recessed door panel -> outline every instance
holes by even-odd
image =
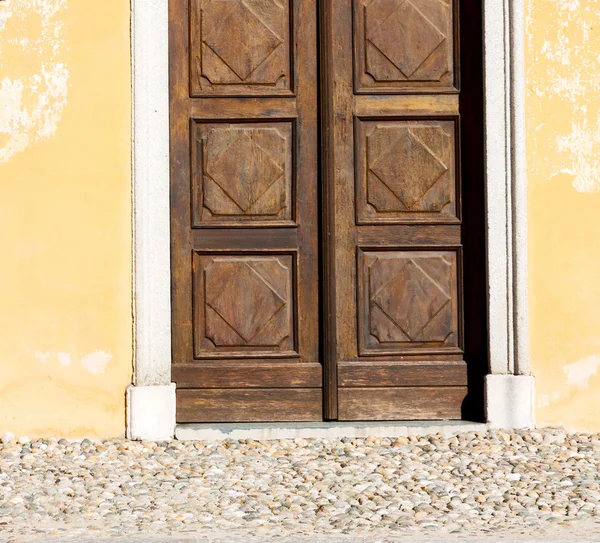
[[[293,91],[293,36],[292,15],[294,7],[292,0],[190,0],[190,52],[189,59],[191,96],[291,95]],[[302,41],[306,36],[298,36]]]
[[[458,78],[457,67],[458,2],[453,0],[353,0],[354,14],[354,61],[355,87],[358,92],[379,94],[386,93],[450,92],[456,89]]]
[[[364,120],[359,118],[356,123],[356,153],[357,225],[365,224],[456,223],[460,222],[458,155],[459,155],[458,119],[422,120]]]
[[[192,130],[192,198],[194,227],[201,228],[248,226],[295,226],[295,176],[293,158],[295,143],[293,121],[273,122],[238,122],[232,123],[194,122]]]

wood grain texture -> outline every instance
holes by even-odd
[[[468,391],[467,387],[457,387],[450,386],[446,387],[356,388],[339,388],[339,419],[348,421],[373,420],[456,420],[461,419],[461,409]]]
[[[425,95],[357,95],[353,96],[355,115],[360,118],[371,116],[384,117],[415,117],[435,115],[444,116],[457,115],[459,111],[459,96],[455,94],[451,95],[437,94],[429,94]]]
[[[195,358],[220,357],[230,358],[237,357],[260,357],[277,355],[296,356],[295,319],[296,308],[293,286],[295,262],[293,255],[253,256],[225,256],[203,255],[196,253],[194,257],[194,308]]]
[[[297,115],[297,100],[288,98],[266,97],[257,98],[253,97],[244,97],[236,98],[224,97],[216,100],[205,98],[198,100],[189,100],[184,103],[180,104],[181,109],[187,113],[190,118],[215,121],[228,120],[236,121],[241,120],[263,120],[272,119],[277,121],[282,120],[293,120]],[[216,102],[219,107],[214,107]],[[260,115],[256,114],[260,110]]]
[[[355,159],[354,154],[354,116],[352,46],[353,37],[352,14],[352,3],[347,0],[333,0],[328,11],[330,29],[329,68],[328,77],[332,85],[330,112],[328,127],[330,142],[330,151],[328,167],[330,176],[327,180],[331,197],[328,208],[325,212],[333,216],[329,236],[335,240],[334,251],[334,275],[324,278],[328,283],[328,290],[335,299],[335,314],[330,317],[335,320],[335,326],[326,340],[336,344],[335,362],[357,359],[356,304],[357,291],[356,284],[356,240],[354,174]]]
[[[207,422],[271,422],[316,421],[322,420],[322,392],[321,388],[299,389],[253,389],[246,388],[242,389],[197,389],[177,390],[177,421],[181,423],[202,421]]]
[[[192,184],[195,227],[236,226],[258,225],[273,226],[293,226],[293,144],[293,122],[263,123],[195,123],[193,125],[192,160]]]
[[[321,267],[322,317],[321,328],[323,341],[324,387],[324,418],[335,421],[338,416],[337,325],[336,264],[336,216],[335,209],[336,193],[335,189],[336,169],[335,135],[333,128],[335,124],[334,111],[334,82],[335,72],[333,62],[334,6],[332,2],[319,1],[320,72],[319,76],[320,98],[321,144],[321,223],[322,227],[321,246]]]
[[[457,253],[452,251],[398,251],[394,250],[376,252],[359,250],[358,256],[359,344],[359,356],[422,353],[438,354],[462,352],[460,345]]]
[[[291,94],[292,84],[291,19],[290,0],[279,1],[273,0],[191,0],[190,35],[191,96],[274,94]]]
[[[356,122],[357,194],[357,224],[394,224],[418,222],[426,223],[459,223],[459,212],[456,159],[458,152],[457,124],[451,120],[400,120],[362,121]]]
[[[178,366],[173,369],[173,379],[179,389],[200,387],[205,389],[218,388],[322,388],[322,368],[321,364],[291,363],[273,365],[272,360],[264,360],[258,359],[251,362],[241,361],[237,364],[205,363],[201,365]]]
[[[251,400],[249,409],[242,399],[244,386],[255,392],[258,385],[268,388],[280,382],[279,393],[265,392],[267,414],[273,412],[276,398],[281,412],[290,420],[314,420],[322,417],[322,395],[320,387],[305,394],[293,392],[287,400],[286,385],[296,392],[299,385],[314,387],[322,377],[319,348],[318,223],[318,178],[317,27],[316,0],[170,0],[171,164],[172,315],[173,376],[183,369],[195,382],[199,397],[215,393],[202,392],[203,386],[237,386],[237,400],[190,411],[178,409],[185,421],[234,420],[263,420],[272,416],[259,413],[260,400]],[[271,367],[273,382],[269,384],[266,363]],[[231,379],[230,385],[220,385],[227,374]],[[281,377],[296,368],[298,376]],[[318,410],[313,400],[318,397]]]
[[[327,121],[329,189],[332,198],[325,212],[333,214],[330,224],[331,237],[335,240],[334,280],[326,276],[327,287],[335,299],[335,326],[330,329],[327,341],[335,342],[338,385],[338,418],[349,420],[386,420],[422,418],[461,418],[460,408],[467,391],[466,366],[462,361],[462,266],[459,258],[462,240],[459,90],[458,3],[450,0],[333,0],[327,12],[331,35],[326,63],[331,87],[329,113]],[[454,387],[445,387],[436,398],[437,386],[453,383]]]
[[[478,389],[465,400],[474,380],[473,363],[485,367],[483,316],[485,265],[480,258],[484,231],[481,147],[477,142],[482,112],[477,85],[481,6],[469,0],[170,0],[172,278],[173,314],[173,378],[177,383],[178,422],[236,422],[267,421],[455,419],[472,412]],[[463,242],[470,257],[468,264],[462,262]],[[321,248],[318,242],[318,220],[321,224]],[[319,139],[317,116],[322,116]],[[469,72],[463,79],[461,65]]]
[[[380,226],[357,226],[357,242],[359,246],[363,248],[392,247],[404,246],[408,247],[417,246],[459,246],[461,242],[461,230],[455,225],[443,225],[420,224],[418,228],[413,225],[386,225],[384,229]]]
[[[467,366],[464,361],[436,361],[428,360],[399,363],[395,361],[389,362],[375,361],[367,362],[339,363],[339,386],[364,388],[374,386],[378,387],[461,386],[466,386],[468,381]]]
[[[360,92],[388,93],[395,92],[417,93],[433,88],[440,92],[455,92],[456,76],[456,63],[458,43],[457,34],[457,4],[450,0],[353,0],[354,12],[354,39],[356,90]]]

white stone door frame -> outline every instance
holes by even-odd
[[[496,427],[527,427],[533,424],[533,379],[530,374],[528,340],[526,177],[525,146],[524,0],[484,0],[485,124],[486,191],[489,335],[489,374],[486,378],[486,416],[489,424]],[[171,381],[171,360],[169,150],[168,0],[132,0],[133,114],[134,286],[135,355],[133,384],[127,390],[127,433],[130,438],[167,439],[175,434],[175,386]]]

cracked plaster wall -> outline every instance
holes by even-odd
[[[18,435],[117,436],[124,434],[124,391],[132,376],[130,153],[131,149],[129,2],[120,0],[5,0],[0,3],[0,229],[0,403],[0,433],[10,431]]]

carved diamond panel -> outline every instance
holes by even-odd
[[[359,288],[361,292],[359,299],[359,336],[361,355],[414,353],[418,351],[459,351],[457,279],[457,257],[454,251],[411,251],[359,252]]]
[[[269,94],[290,94],[290,0],[192,0],[190,13],[191,19],[191,78],[192,96],[209,95]]]
[[[359,224],[420,222],[458,223],[458,211],[457,192],[455,122],[450,121],[387,121],[359,122],[358,128],[357,209]]]
[[[291,122],[274,123],[244,123],[196,124],[194,131],[195,147],[192,154],[193,188],[194,194],[194,227],[219,225],[242,226],[266,224],[271,225],[293,225],[292,192],[292,141],[293,127]]]
[[[355,28],[356,76],[358,89],[367,92],[401,92],[408,89],[413,93],[420,87],[452,88],[454,84],[454,17],[452,0],[354,0],[356,24]]]
[[[196,340],[195,353],[197,358],[217,356],[266,356],[292,352],[294,348],[293,320],[294,306],[292,295],[293,257],[289,255],[263,256],[219,256],[194,254],[194,264],[195,336]]]

